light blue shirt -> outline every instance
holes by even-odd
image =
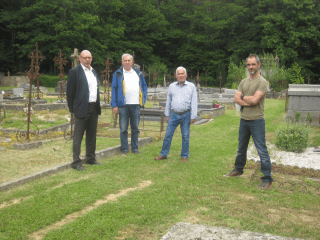
[[[186,111],[190,109],[191,113],[191,119],[195,119],[197,116],[198,101],[196,88],[194,84],[188,81],[184,81],[186,82],[181,86],[179,85],[178,81],[177,81],[169,85],[165,110],[165,116],[169,116],[172,109],[175,112],[182,112]]]

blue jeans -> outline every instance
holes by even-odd
[[[181,155],[179,155],[183,158],[184,157],[188,158],[189,156],[189,146],[190,128],[191,114],[192,113],[188,112],[182,115],[177,114],[171,111],[166,131],[166,134],[163,142],[163,146],[160,155],[166,158],[170,150],[173,135],[178,125],[180,124],[180,126],[182,137],[182,146]]]
[[[248,120],[240,119],[239,136],[239,142],[237,156],[235,162],[235,168],[237,172],[243,173],[243,169],[246,163],[247,157],[247,150],[250,138],[252,136],[254,143],[259,155],[261,163],[261,172],[265,175],[261,179],[265,182],[272,182],[273,180],[271,176],[271,169],[272,167],[271,163],[266,144],[265,135],[265,119],[252,120]]]
[[[133,152],[138,150],[138,139],[140,131],[139,132],[140,112],[140,105],[138,104],[126,105],[118,107],[119,111],[119,119],[120,133],[121,147],[121,151],[126,152],[128,152],[128,129],[129,121],[130,119],[131,131],[131,149]]]

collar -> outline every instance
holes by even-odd
[[[85,66],[81,63],[80,63],[84,71],[89,70],[87,71],[92,71],[92,67],[90,65],[90,69]]]
[[[123,72],[126,73],[132,73],[133,71],[132,67],[130,70],[131,71],[126,71],[123,67]]]
[[[187,84],[187,80],[185,80],[184,84],[182,86],[186,85]],[[177,81],[177,85],[181,86],[180,85],[178,79]]]

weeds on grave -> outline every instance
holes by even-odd
[[[309,128],[304,124],[300,124],[296,123],[298,124],[287,124],[286,126],[282,127],[276,131],[275,136],[276,134],[275,144],[279,149],[292,152],[303,152],[307,148],[309,139]]]

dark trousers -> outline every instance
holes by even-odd
[[[95,160],[96,140],[96,136],[98,117],[96,105],[96,103],[89,103],[88,106],[88,110],[87,114],[85,118],[75,118],[75,123],[73,141],[73,165],[80,164],[81,162],[80,156],[81,148],[81,144],[85,130],[86,132],[86,162],[94,162]]]
[[[246,120],[242,119],[240,120],[239,135],[239,142],[237,156],[235,162],[235,168],[238,172],[243,173],[243,168],[245,167],[247,158],[247,150],[250,138],[252,136],[254,143],[259,155],[261,163],[261,172],[265,175],[261,179],[265,182],[271,182],[274,180],[271,176],[272,165],[270,159],[266,144],[265,133],[265,119],[251,120]]]

